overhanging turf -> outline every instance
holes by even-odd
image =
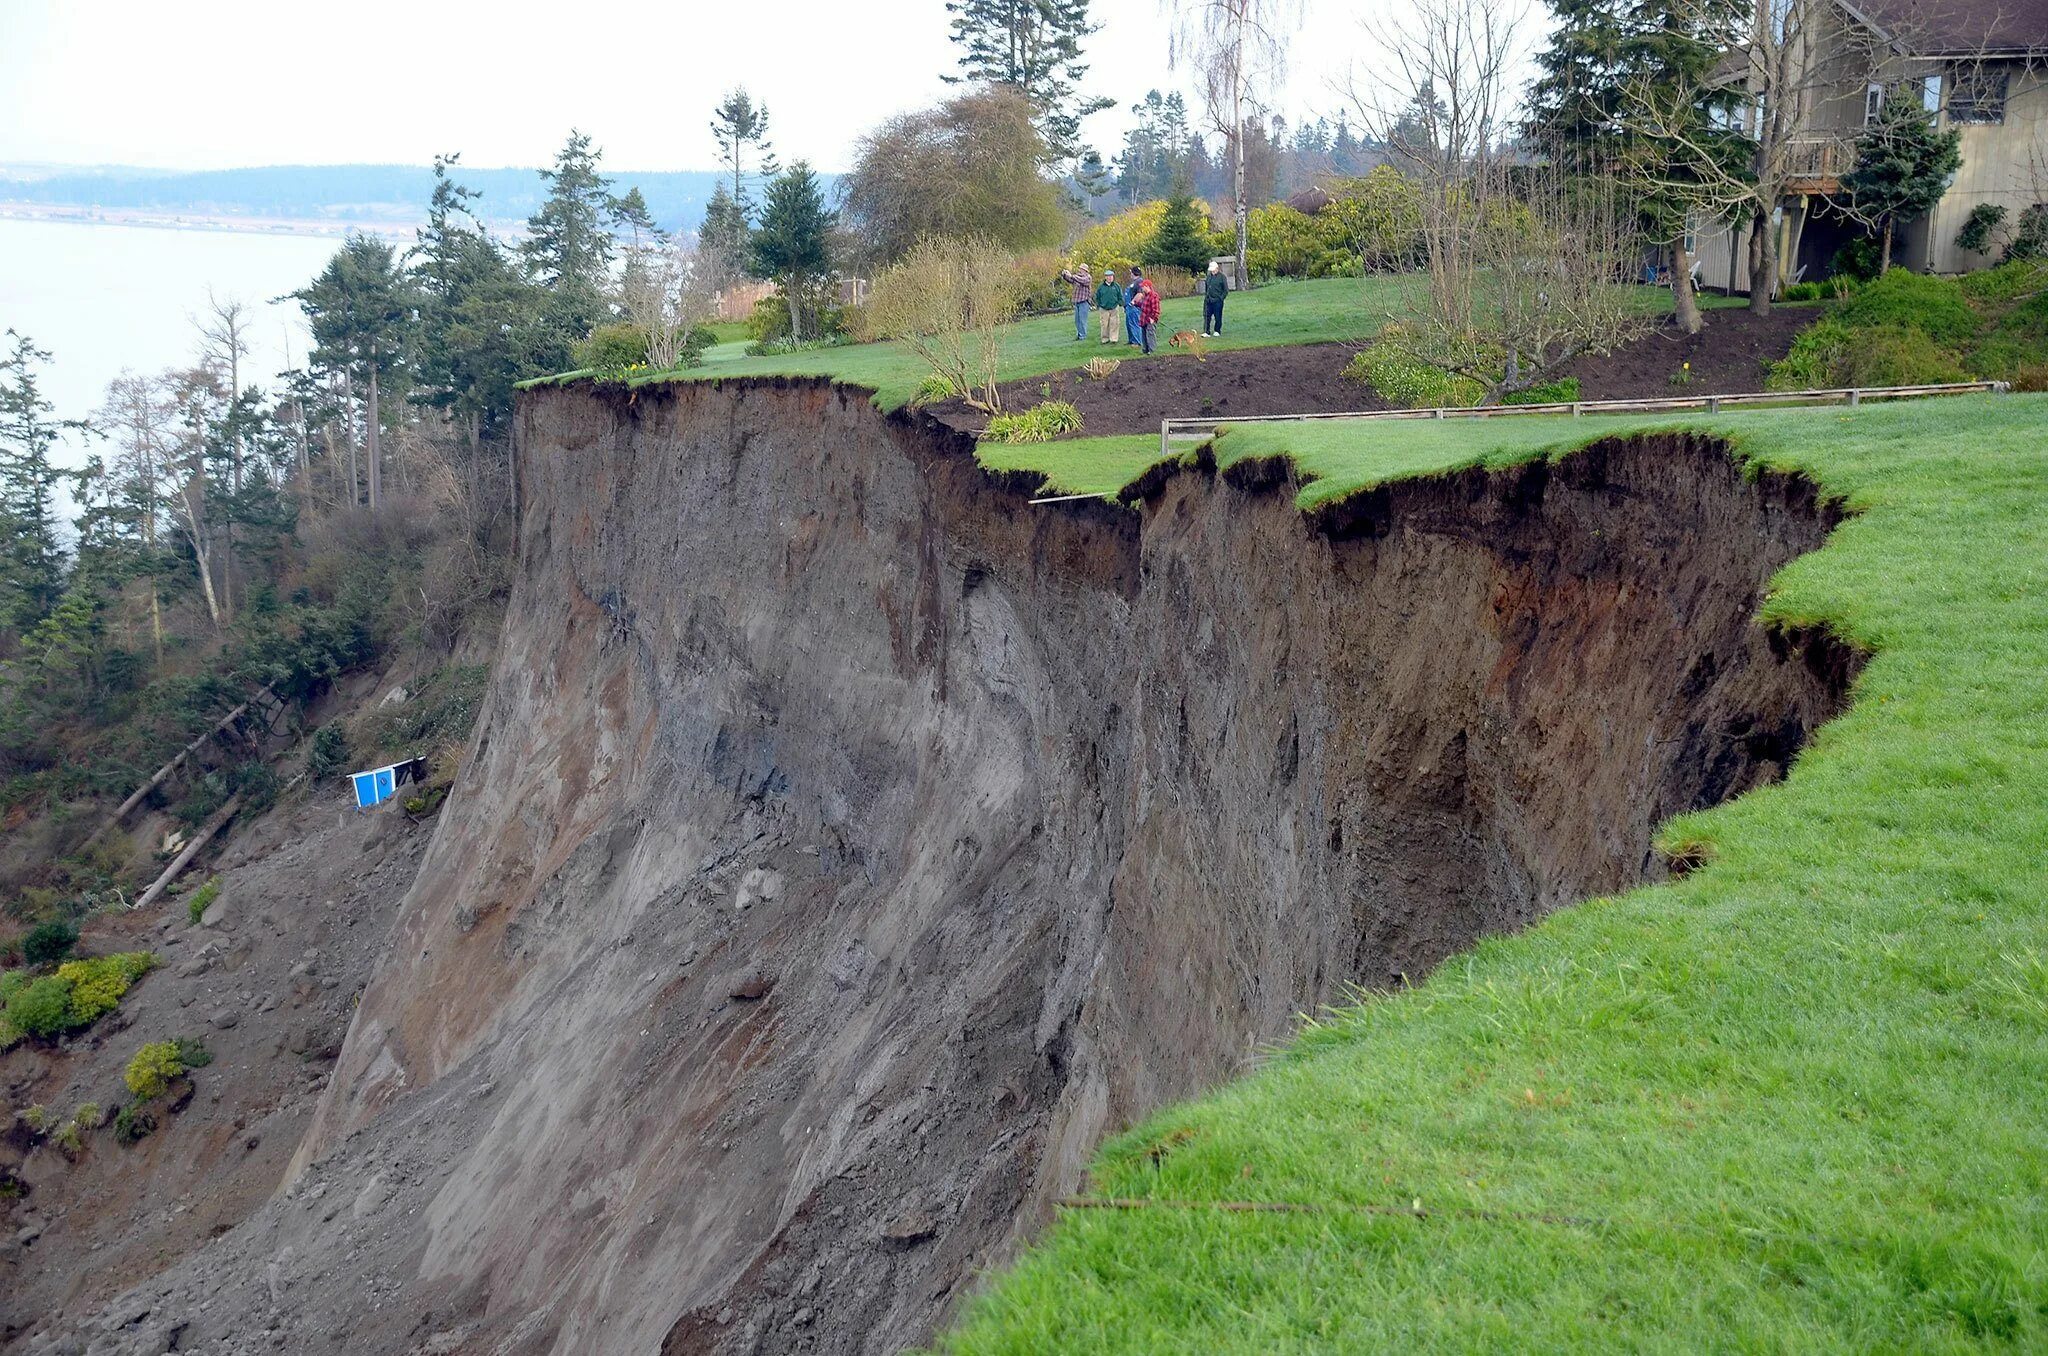
[[[2015,396],[1672,418],[1245,426],[1218,439],[1218,460],[1287,453],[1320,477],[1300,494],[1305,505],[1378,480],[1538,455],[1627,428],[1692,428],[1723,434],[1754,464],[1806,472],[1857,510],[1825,547],[1782,570],[1762,611],[1768,621],[1826,625],[1873,653],[1847,713],[1821,730],[1786,782],[1667,826],[1664,840],[1704,851],[1711,864],[1681,881],[1580,905],[1448,963],[1417,988],[1324,1013],[1261,1071],[1113,1140],[1094,1164],[1089,1195],[1154,1203],[1131,1209],[1069,1209],[938,1345],[958,1353],[1399,1350],[2037,1350],[2048,1344],[2048,398]],[[1090,491],[1127,474],[1139,440],[1105,439],[1096,465],[1079,442],[1002,450],[1004,459]],[[1234,1203],[1296,1205],[1299,1214],[1230,1209]]]

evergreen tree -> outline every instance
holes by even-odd
[[[368,503],[374,512],[382,503],[381,437],[386,416],[383,397],[403,393],[391,389],[395,380],[402,386],[414,298],[389,245],[364,235],[352,235],[314,282],[292,294],[300,303],[315,342],[312,360],[344,375],[363,401]],[[351,476],[351,496],[356,490]]]
[[[1912,94],[1903,89],[1892,92],[1883,103],[1879,118],[1867,128],[1857,143],[1854,167],[1842,182],[1856,212],[1882,228],[1881,271],[1890,268],[1895,225],[1926,213],[1940,201],[1961,163],[1960,130],[1937,131],[1936,120]]]
[[[1011,85],[1023,92],[1037,114],[1036,121],[1050,160],[1073,160],[1081,157],[1080,124],[1084,119],[1114,105],[1108,98],[1077,98],[1074,90],[1089,68],[1082,58],[1082,42],[1098,28],[1089,22],[1089,0],[947,0],[952,40],[960,49],[961,73],[944,77],[947,81]]]
[[[50,353],[35,346],[28,338],[9,328],[0,357],[0,624],[23,630],[48,615],[64,591],[64,559],[56,509],[56,491],[63,474],[51,459],[59,439],[67,432],[84,433],[91,427],[82,421],[53,419],[54,408],[41,392],[36,369],[50,360]]]
[[[829,234],[836,222],[836,214],[827,209],[815,175],[806,162],[795,162],[768,186],[761,222],[750,241],[750,265],[756,277],[777,279],[790,312],[792,341],[802,340],[802,316],[810,290],[830,269]]]
[[[769,113],[765,104],[757,104],[743,87],[732,91],[715,109],[710,129],[719,142],[721,162],[731,177],[730,203],[736,208],[741,231],[726,237],[736,248],[744,243],[745,229],[752,220],[753,204],[748,185],[750,179],[765,180],[773,178],[779,170],[769,136]]]
[[[1687,251],[1689,187],[1742,164],[1751,147],[1727,116],[1742,96],[1739,85],[1710,78],[1725,53],[1737,46],[1750,10],[1743,0],[1551,0],[1560,23],[1537,61],[1543,73],[1532,88],[1529,130],[1573,174],[1624,174],[1644,225],[1655,238],[1670,242],[1675,307],[1682,328],[1696,333],[1703,323],[1691,287],[1691,258]],[[1660,123],[1685,129],[1684,137],[1651,140],[1628,130],[1644,104],[1655,106]]]
[[[744,260],[747,242],[751,229],[744,209],[722,182],[715,189],[708,203],[699,233],[700,242],[729,260]]]
[[[1629,59],[1631,18],[1640,0],[1550,0],[1557,23],[1548,44],[1535,58],[1541,73],[1529,89],[1529,135],[1548,146],[1576,173],[1610,166],[1619,137],[1618,116],[1625,83],[1634,73]]]
[[[572,130],[552,169],[540,171],[549,188],[547,198],[527,224],[528,235],[521,249],[533,276],[553,297],[557,323],[578,339],[603,319],[615,243],[607,225],[615,203],[609,192],[610,180],[599,173],[599,155],[587,135]]]
[[[1184,178],[1175,185],[1157,231],[1141,252],[1141,262],[1148,265],[1172,266],[1196,273],[1204,271],[1211,256],[1210,239]]]

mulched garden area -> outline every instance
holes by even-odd
[[[1045,399],[1070,400],[1082,413],[1082,436],[1157,432],[1161,419],[1379,410],[1389,407],[1368,387],[1340,376],[1357,346],[1333,343],[1207,352],[1204,358],[1165,353],[1122,364],[1099,382],[1077,369],[1002,385],[1005,409],[1024,409]],[[1630,399],[1761,391],[1765,363],[1784,357],[1796,333],[1819,317],[1817,307],[1779,307],[1761,319],[1740,308],[1708,311],[1703,333],[1686,337],[1669,324],[1612,354],[1580,360],[1567,373],[1580,379],[1583,400]],[[955,399],[932,407],[930,412],[954,427],[978,431],[985,419]],[[1122,358],[1129,350],[1121,346],[1098,346],[1093,339],[1074,346],[1090,357],[1100,354]],[[1690,381],[1676,380],[1690,362]]]

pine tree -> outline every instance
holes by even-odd
[[[599,173],[600,156],[587,135],[572,130],[552,169],[540,171],[549,188],[547,198],[527,224],[528,237],[521,247],[531,273],[554,296],[558,322],[578,339],[603,318],[615,242],[605,223],[612,213],[611,181]]]
[[[1937,131],[1935,118],[1906,90],[1895,91],[1884,101],[1879,117],[1857,141],[1855,164],[1842,183],[1856,212],[1881,227],[1883,240],[1881,269],[1889,270],[1896,224],[1925,214],[1939,202],[1961,163],[1960,130]]]
[[[1089,69],[1082,57],[1082,42],[1098,29],[1089,20],[1089,0],[947,0],[952,40],[960,49],[961,73],[944,77],[950,82],[1006,84],[1021,90],[1035,109],[1038,129],[1052,160],[1073,160],[1081,156],[1080,125],[1084,119],[1114,105],[1109,98],[1077,99],[1074,90]]]
[[[735,205],[742,230],[731,238],[736,245],[743,244],[744,230],[752,220],[753,203],[748,186],[749,180],[771,180],[779,171],[769,134],[769,112],[765,104],[756,104],[743,86],[730,93],[715,109],[710,127],[720,146],[720,160],[731,176],[730,201]]]
[[[0,623],[20,631],[47,616],[64,593],[64,562],[56,508],[56,490],[62,475],[51,456],[64,433],[87,433],[91,427],[82,421],[53,419],[54,408],[41,392],[36,370],[52,356],[11,328],[5,332],[6,348],[0,352]]]
[[[353,388],[363,393],[368,505],[374,512],[382,503],[381,433],[385,417],[383,398],[402,393],[392,389],[394,380],[403,383],[414,297],[390,246],[368,236],[352,235],[313,283],[293,294],[305,312],[314,341],[313,361],[345,375]]]
[[[1172,266],[1198,274],[1205,269],[1211,256],[1210,240],[1186,180],[1176,182],[1157,231],[1141,252],[1141,262],[1147,265]]]
[[[722,182],[714,189],[698,233],[701,244],[726,260],[745,260],[747,240],[751,229],[743,208]]]
[[[1557,23],[1548,45],[1535,58],[1541,73],[1529,88],[1529,133],[1577,173],[1609,165],[1619,136],[1617,119],[1624,83],[1631,75],[1626,59],[1631,12],[1638,0],[1550,0]]]
[[[777,279],[790,312],[792,341],[802,341],[802,315],[810,287],[830,271],[829,234],[836,222],[836,214],[827,209],[815,175],[806,162],[797,161],[768,186],[761,222],[750,241],[750,265],[756,277]]]

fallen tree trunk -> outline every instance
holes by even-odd
[[[133,909],[140,909],[154,902],[175,880],[197,854],[226,824],[240,807],[241,798],[238,793],[216,812],[162,873],[135,902]]]

